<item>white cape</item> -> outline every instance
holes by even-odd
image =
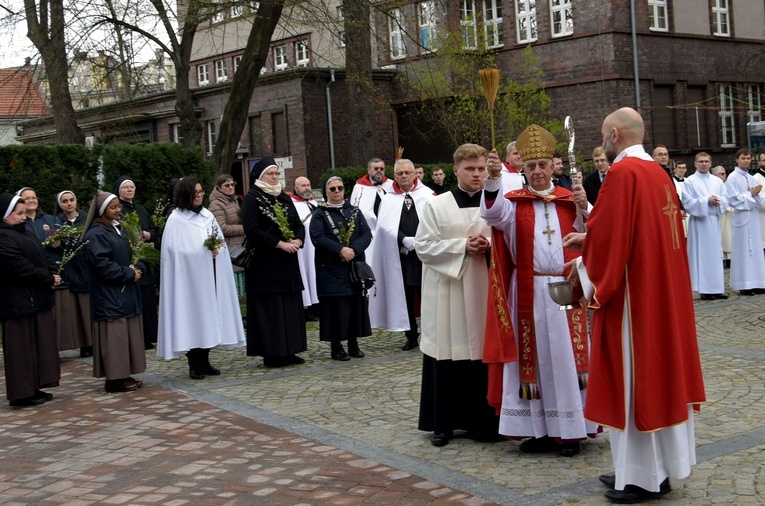
[[[301,276],[304,288],[302,294],[303,306],[306,307],[319,303],[316,288],[316,275],[314,262],[315,252],[315,246],[311,240],[307,240],[297,254]],[[306,230],[310,230],[311,217],[312,211],[305,200],[297,199],[293,196],[293,202],[297,211],[298,215]],[[317,204],[313,200],[314,208]]]
[[[382,198],[378,213],[376,238],[373,242],[373,251],[370,265],[376,277],[376,284],[369,294],[369,310],[371,328],[386,328],[391,331],[406,331],[410,329],[405,296],[398,242],[398,234],[402,208],[404,204],[404,195],[391,191]],[[433,190],[417,181],[410,194],[413,200],[416,213],[421,217],[427,203],[433,196]],[[416,251],[411,251],[408,255],[415,255]]]
[[[382,198],[386,194],[391,192],[393,187],[393,180],[388,178],[381,185],[375,186],[368,186],[357,183],[353,189],[350,200],[351,205],[359,208],[359,210],[364,216],[373,235],[372,241],[365,252],[365,262],[371,266],[373,261],[374,251],[374,242],[376,235],[377,221],[377,217],[374,212],[374,205],[378,192]]]
[[[177,358],[191,348],[240,347],[246,344],[238,297],[228,250],[225,241],[214,262],[212,253],[202,244],[214,228],[222,238],[222,232],[212,213],[205,208],[199,213],[177,208],[168,218],[162,239],[160,276],[161,280],[157,355],[166,359]]]

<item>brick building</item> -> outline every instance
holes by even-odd
[[[448,162],[454,147],[437,134],[417,139],[408,134],[406,112],[418,99],[402,77],[407,72],[425,72],[438,57],[438,33],[458,33],[465,47],[493,51],[503,76],[512,79],[526,47],[531,47],[544,72],[544,87],[553,100],[553,117],[573,117],[577,131],[577,147],[585,157],[601,142],[600,126],[605,115],[621,106],[638,107],[646,121],[646,146],[666,144],[673,159],[691,161],[696,151],[710,151],[716,164],[729,159],[736,149],[747,144],[746,122],[761,120],[761,97],[765,86],[760,69],[765,37],[765,1],[756,0],[716,0],[429,0],[419,1],[374,2],[371,24],[373,30],[374,80],[380,101],[376,111],[374,139],[376,151],[390,163],[397,144],[404,143],[408,156],[422,162]],[[248,163],[264,155],[274,155],[286,164],[285,182],[306,173],[316,185],[318,176],[330,166],[328,95],[331,101],[335,165],[347,165],[347,124],[341,1],[330,0],[322,20],[292,11],[273,35],[269,59],[250,103],[248,126],[240,139],[237,164],[230,169],[237,179],[246,184]],[[189,78],[205,130],[204,145],[211,152],[233,74],[238,67],[249,26],[248,16],[258,3],[249,1],[244,7],[231,7],[218,13],[197,34]],[[128,112],[122,103],[79,112],[84,131],[102,141],[157,142],[179,140],[172,93],[166,91],[132,101]],[[55,139],[50,120],[27,125],[25,142],[50,142]]]

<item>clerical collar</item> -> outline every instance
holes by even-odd
[[[555,188],[555,187],[551,182],[551,186],[548,189],[544,190],[536,190],[531,187],[532,186],[527,186],[528,190],[535,195],[542,197],[544,197],[548,196],[554,192]]]
[[[765,175],[765,168],[761,167],[759,167],[758,170],[759,173],[763,175]]]
[[[458,184],[459,185],[457,185],[460,190],[472,197],[477,193],[480,191],[481,190],[479,190],[472,192],[466,190]]]

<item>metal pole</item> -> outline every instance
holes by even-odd
[[[635,98],[636,107],[639,108],[641,105],[641,101],[639,85],[638,51],[637,44],[636,21],[635,0],[630,0],[631,18],[632,41],[633,49],[633,70],[634,76]]]
[[[696,120],[697,134],[697,145],[699,146],[701,145],[700,138],[700,132],[699,115],[699,111],[697,106],[695,109]]]
[[[326,88],[326,95],[328,118],[328,129],[330,152],[330,159],[331,169],[335,169],[335,155],[334,150],[333,127],[333,120],[331,103],[330,86],[331,83],[335,82],[335,69],[330,69],[331,81],[327,83]]]

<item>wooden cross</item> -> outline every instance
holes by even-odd
[[[547,227],[542,233],[547,235],[548,237],[548,244],[551,245],[552,243],[552,234],[556,232],[555,230],[550,228],[549,222],[548,221],[547,226]]]

